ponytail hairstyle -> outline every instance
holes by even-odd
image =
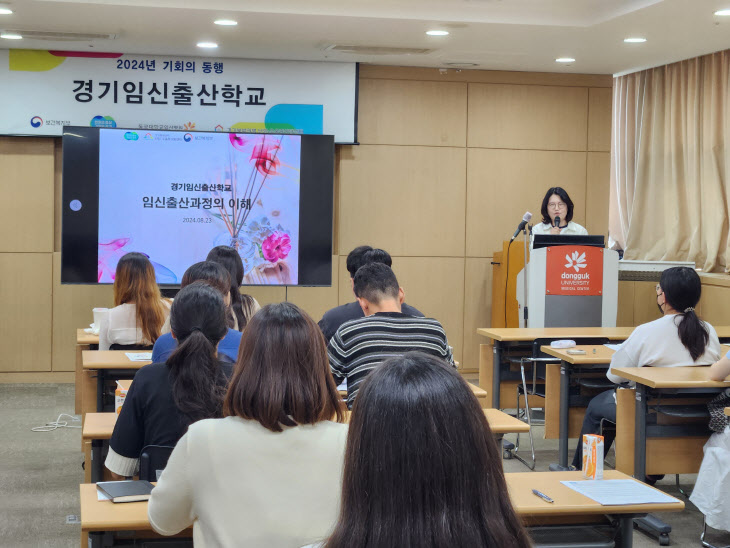
[[[221,293],[202,281],[196,281],[180,290],[173,302],[170,317],[171,329],[178,342],[178,346],[167,360],[172,382],[172,393],[175,404],[185,417],[188,425],[201,419],[222,417],[222,404],[225,393],[227,381],[218,361],[216,347],[218,343],[227,333],[226,318],[226,310]]]
[[[228,325],[232,328],[237,323],[238,330],[242,332],[251,316],[259,309],[258,304],[252,296],[248,295],[242,295],[239,290],[240,286],[242,285],[244,273],[243,264],[240,256],[234,248],[229,246],[217,246],[210,251],[205,260],[215,262],[223,266],[228,270],[230,277],[230,297],[231,309],[233,312]]]
[[[660,285],[667,303],[678,312],[679,320],[677,324],[679,337],[682,343],[686,347],[694,362],[704,353],[709,340],[709,332],[694,310],[701,297],[701,281],[695,270],[688,267],[673,267],[663,271],[660,280]]]
[[[155,271],[146,254],[135,252],[124,254],[117,264],[113,289],[115,307],[124,304],[134,304],[136,309],[136,319],[145,340],[154,343],[161,334],[161,330],[166,318],[166,310],[163,304],[160,290],[156,282]]]
[[[443,360],[421,352],[410,352],[388,359],[373,371],[362,384],[352,411],[345,454],[339,520],[331,536],[324,544],[324,548],[416,547],[420,548],[463,547],[490,548],[529,548],[532,544],[510,501],[499,450],[480,404],[460,374]]]

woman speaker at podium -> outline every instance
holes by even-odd
[[[567,192],[561,187],[551,187],[546,193],[541,206],[542,223],[535,225],[532,229],[532,234],[539,235],[551,234],[558,235],[588,235],[588,231],[582,226],[572,221],[574,205]]]

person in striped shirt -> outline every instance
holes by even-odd
[[[436,319],[413,316],[402,312],[404,292],[391,268],[382,263],[371,263],[358,268],[354,278],[354,290],[356,298],[366,317],[347,321],[340,326],[328,345],[330,368],[337,385],[347,378],[347,406],[351,409],[362,382],[370,372],[388,358],[417,350],[439,357],[454,366],[453,355],[443,328]]]

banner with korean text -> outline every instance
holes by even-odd
[[[353,63],[334,63],[299,61],[253,60],[208,57],[202,58],[168,56],[13,49],[0,51],[0,134],[13,135],[58,136],[64,125],[191,131],[253,131],[303,134],[332,134],[337,143],[356,143],[357,64]]]

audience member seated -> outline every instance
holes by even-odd
[[[499,451],[480,405],[462,377],[444,361],[420,352],[412,352],[399,357],[390,358],[368,377],[355,404],[350,423],[345,459],[340,516],[334,532],[323,545],[327,548],[405,547],[431,548],[454,547],[529,548],[531,542],[510,501]]]
[[[328,343],[340,326],[347,321],[364,317],[362,309],[357,301],[329,309],[318,323]],[[374,249],[369,246],[360,246],[351,251],[348,255],[346,263],[350,275],[351,287],[354,287],[354,278],[357,271],[361,266],[374,262],[382,263],[392,268],[392,259],[388,253],[381,249]],[[412,316],[423,317],[422,312],[404,302],[401,307],[403,312]]]
[[[337,383],[347,380],[347,406],[351,408],[362,382],[371,371],[392,355],[400,355],[412,350],[420,350],[446,360],[454,366],[453,356],[444,330],[438,320],[410,315],[402,311],[404,292],[392,270],[383,263],[370,263],[359,268],[354,278],[354,292],[365,317],[343,323],[329,342],[328,351],[331,371]]]
[[[117,264],[113,288],[114,294],[114,308],[105,311],[98,315],[99,325],[99,350],[108,350],[112,344],[128,346],[134,345],[151,346],[162,333],[169,332],[170,301],[162,298],[159,288],[156,282],[154,268],[145,254],[133,252],[123,256]]]
[[[637,327],[612,357],[607,376],[613,383],[634,385],[611,372],[616,368],[651,366],[656,367],[696,366],[713,364],[721,355],[721,346],[714,328],[708,323],[700,320],[694,310],[701,297],[701,281],[695,270],[687,267],[674,267],[664,271],[656,288],[657,305],[663,317]],[[573,467],[582,468],[582,435],[587,434],[599,434],[601,418],[616,422],[616,407],[615,388],[594,396],[587,407],[577,449],[573,461]],[[604,436],[604,454],[608,454],[609,449],[614,440],[615,434],[606,432]],[[651,481],[656,479],[646,478]]]
[[[149,502],[148,512],[151,525],[160,534],[173,535],[192,525],[195,546],[235,547],[252,546],[272,548],[297,547],[327,536],[333,528],[339,507],[342,469],[347,432],[342,404],[329,371],[324,339],[315,322],[295,305],[285,302],[266,306],[251,318],[243,334],[241,349],[232,380],[225,398],[223,419],[201,421],[191,426],[175,448]]]
[[[726,531],[730,531],[730,498],[727,494],[730,490],[730,418],[724,414],[724,406],[730,406],[730,390],[726,390],[723,394],[714,400],[715,407],[711,410],[712,418],[710,422],[710,427],[714,432],[704,446],[704,455],[696,481],[689,500],[704,514],[707,525],[715,529]],[[725,356],[711,366],[709,373],[709,379],[716,381],[724,381],[730,374],[730,358]]]
[[[171,330],[179,345],[165,363],[154,363],[143,367],[136,374],[114,428],[105,465],[112,472],[120,476],[132,476],[138,471],[138,458],[143,447],[150,445],[174,446],[191,423],[202,419],[222,416],[222,405],[228,380],[232,373],[232,364],[218,362],[215,348],[227,332],[226,321],[226,307],[220,292],[203,282],[194,282],[180,291],[173,302],[171,312]]]
[[[229,246],[217,246],[210,251],[206,260],[215,262],[223,266],[228,270],[230,277],[230,306],[232,314],[229,318],[229,326],[239,331],[243,331],[250,318],[261,308],[259,304],[253,296],[246,294],[241,294],[240,289],[244,275],[244,270],[241,258],[237,251],[233,248]]]
[[[181,289],[196,281],[204,282],[220,292],[228,309],[227,314],[230,315],[230,277],[228,271],[220,264],[210,261],[203,261],[190,266],[185,272],[181,281]],[[221,360],[236,362],[241,336],[241,332],[229,327],[226,335],[218,345],[218,355]],[[153,346],[152,363],[162,363],[170,356],[177,346],[177,342],[170,332],[159,337]]]

